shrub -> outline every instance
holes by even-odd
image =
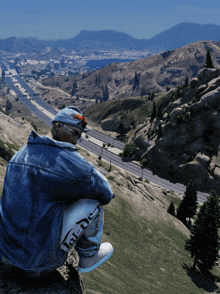
[[[35,131],[37,132],[37,126],[33,123],[35,122],[31,122],[31,124]]]
[[[155,129],[149,129],[147,134],[148,138],[152,137],[155,133]]]
[[[185,112],[187,113],[183,113],[177,116],[176,121],[177,125],[179,123],[188,123],[191,115],[190,112]]]
[[[114,177],[113,176],[109,176],[108,179],[112,181],[114,181]]]
[[[132,157],[134,154],[135,156],[135,154],[137,147],[135,143],[133,142],[132,142],[128,144],[124,147],[123,154],[124,157]]]
[[[141,163],[142,166],[146,166],[147,164],[147,159],[145,158],[143,158],[140,163]]]

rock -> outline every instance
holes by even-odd
[[[175,122],[178,115],[182,114],[184,112],[182,108],[180,107],[175,108],[171,113],[170,116],[170,120],[171,122]]]
[[[208,85],[201,85],[195,92],[195,96],[197,96],[203,92],[203,91],[207,89]]]
[[[207,155],[200,153],[196,155],[195,160],[200,164],[208,167],[210,162],[210,157],[207,156]]]
[[[204,150],[205,146],[205,142],[204,142],[203,138],[199,138],[199,139],[195,141],[187,147],[186,148],[186,152],[189,154],[194,154],[198,152],[202,152],[200,151]]]
[[[199,78],[193,78],[190,83],[190,87],[193,88],[194,88],[200,85],[200,83],[198,79]]]
[[[214,174],[215,176],[220,178],[220,169],[217,165],[214,169]]]
[[[212,80],[216,78],[220,75],[220,69],[203,68],[199,73],[198,76],[198,80],[202,82],[204,84],[208,83]]]
[[[181,179],[182,182],[186,185],[188,184],[191,179],[199,191],[200,190],[201,191],[207,190],[208,192],[213,185],[213,180],[212,178],[207,171],[207,167],[202,164],[199,164],[197,160],[192,161],[192,162],[182,165],[178,168],[178,174]]]
[[[24,271],[17,269],[8,268],[0,261],[0,293],[28,294],[78,294],[85,294],[85,292],[82,279],[79,274],[77,270],[73,261],[74,257],[72,252],[70,252],[67,261],[63,267],[56,270],[49,274],[45,274],[45,275],[39,278],[32,278],[27,276]]]

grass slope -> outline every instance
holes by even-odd
[[[114,250],[112,257],[105,263],[97,269],[89,273],[83,275],[84,284],[87,294],[100,293],[122,294],[135,293],[156,294],[160,293],[179,294],[193,294],[206,293],[218,288],[213,281],[207,280],[198,273],[188,271],[192,265],[192,260],[189,254],[184,249],[185,241],[190,235],[189,231],[175,218],[169,215],[166,211],[169,202],[165,200],[164,204],[161,203],[165,197],[160,191],[159,201],[153,196],[158,195],[158,191],[151,190],[152,200],[137,193],[132,192],[125,187],[126,183],[117,175],[117,182],[110,181],[116,196],[109,205],[105,206],[105,222],[103,240],[112,243]]]

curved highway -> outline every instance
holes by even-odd
[[[92,142],[82,138],[78,141],[78,145],[97,155],[101,155],[103,159],[107,160],[113,164],[122,168],[134,174],[139,177],[147,179],[151,182],[160,186],[166,189],[171,190],[184,195],[186,188],[183,184],[177,183],[172,183],[168,180],[161,178],[153,173],[149,170],[145,168],[141,168],[141,166],[133,162],[127,161],[123,159],[117,155],[99,146]],[[22,92],[15,86],[11,78],[7,75],[8,76],[4,78],[7,84],[17,95],[19,99],[33,114],[39,118],[46,124],[51,127],[52,125],[52,119],[46,115],[40,110],[34,106],[28,98],[24,96]],[[20,84],[38,104],[48,111],[54,115],[56,115],[57,111],[40,98],[27,83],[23,80],[17,75],[12,76],[17,79]],[[91,136],[107,144],[109,143],[117,148],[122,150],[126,144],[99,132],[95,130],[91,130],[87,133]],[[203,203],[207,198],[208,194],[200,192],[197,192],[198,202]],[[5,71],[9,71],[8,70],[7,66],[2,62],[1,62]]]

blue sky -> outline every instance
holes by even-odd
[[[82,30],[98,30],[111,29],[127,33],[136,38],[149,38],[179,23],[186,22],[192,22],[200,24],[205,24],[209,23],[213,24],[220,25],[220,0],[202,0],[198,1],[188,0],[181,1],[175,0],[97,0],[19,0],[1,0],[0,7],[0,38],[13,37],[36,37],[40,39],[61,39],[70,38],[75,36]]]

